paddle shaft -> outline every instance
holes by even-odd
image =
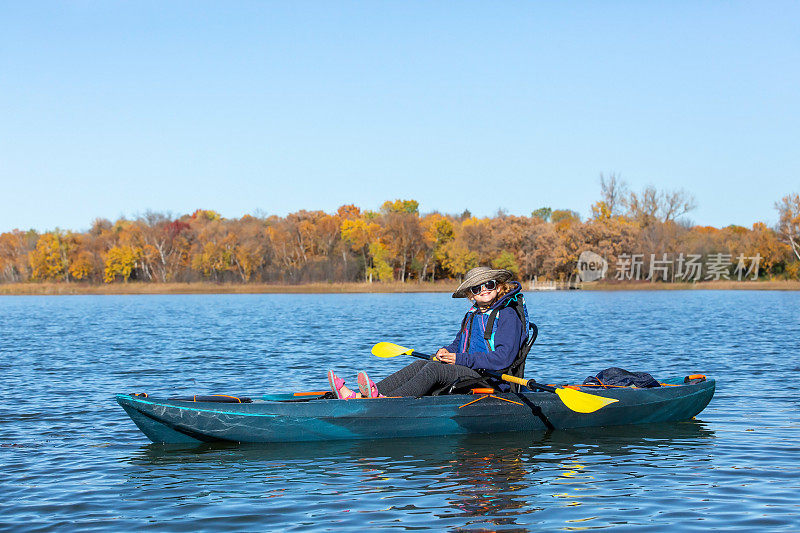
[[[540,390],[550,392],[556,392],[557,388],[539,384],[533,380],[528,380],[506,374],[503,374],[483,369],[483,372],[493,377],[512,383],[526,387],[531,390]],[[435,356],[432,356],[414,351],[408,354],[421,359],[436,361]]]

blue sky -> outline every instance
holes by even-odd
[[[778,220],[773,203],[800,186],[800,4],[789,2],[572,2],[568,3],[400,2],[3,2],[0,21],[0,231],[20,228],[85,230],[94,218],[132,217],[150,210],[183,214],[198,208],[215,209],[228,218],[256,212],[281,215],[301,209],[333,210],[347,202],[375,210],[386,199],[414,198],[424,211],[493,215],[500,207],[512,214],[527,214],[541,206],[575,209],[585,216],[599,196],[598,174],[616,172],[636,190],[648,185],[693,192],[699,207],[689,217],[697,223],[719,226]]]

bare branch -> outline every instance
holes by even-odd
[[[664,222],[675,221],[696,208],[696,201],[692,195],[683,190],[667,191],[660,191],[652,186],[648,186],[640,193],[630,192],[625,201],[628,216],[637,220],[643,225],[648,225],[657,220]]]
[[[682,189],[669,192],[665,191],[661,193],[660,201],[661,217],[664,222],[673,221],[688,213],[696,208],[696,202],[693,196]]]
[[[612,173],[607,177],[600,173],[600,180],[602,200],[606,205],[611,216],[618,214],[619,208],[625,204],[625,198],[628,191],[628,187],[625,181],[620,178],[616,173]]]

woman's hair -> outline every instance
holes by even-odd
[[[496,300],[498,300],[511,291],[516,287],[509,282],[497,282],[497,295]]]

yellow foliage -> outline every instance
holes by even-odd
[[[384,202],[381,207],[381,211],[386,214],[391,213],[406,213],[417,214],[418,212],[419,202],[412,200],[406,200],[396,199],[398,200]]]
[[[39,238],[35,250],[29,253],[29,262],[32,269],[32,278],[36,280],[53,280],[66,277],[68,265],[65,252],[61,238],[57,233],[44,233]]]
[[[470,250],[456,241],[452,241],[443,246],[441,263],[443,267],[449,271],[454,275],[459,277],[463,275],[472,268],[478,266],[478,254]]]
[[[122,278],[124,282],[127,282],[136,266],[137,261],[142,257],[142,248],[124,245],[112,247],[107,253],[105,258],[104,283],[111,283],[115,281],[118,276]]]
[[[592,213],[592,218],[596,220],[606,220],[611,218],[612,212],[607,203],[603,201],[599,201],[592,205],[591,209]]]
[[[216,273],[231,269],[232,265],[232,256],[229,248],[214,242],[206,242],[199,253],[195,254],[192,258],[192,267],[196,270],[202,271],[204,275],[208,277]]]
[[[358,251],[369,245],[372,241],[376,240],[380,230],[380,226],[374,222],[369,222],[363,219],[343,219],[341,225],[341,232],[342,238],[350,244],[353,250]]]
[[[438,213],[434,213],[424,218],[421,223],[422,227],[424,231],[423,236],[427,244],[435,249],[454,239],[455,230],[451,221]]]
[[[191,216],[192,219],[200,219],[210,221],[221,220],[222,218],[220,214],[213,210],[209,210],[197,209]]]
[[[249,282],[257,267],[261,264],[264,250],[260,244],[256,243],[248,243],[235,249],[233,258],[239,269],[243,281]]]
[[[786,264],[786,272],[787,276],[791,279],[796,279],[800,280],[800,261],[794,261]]]
[[[462,228],[481,228],[490,226],[491,220],[487,218],[470,217],[466,219],[462,222]]]
[[[370,274],[375,275],[381,281],[392,281],[394,277],[394,273],[392,268],[387,261],[388,250],[380,241],[370,243],[369,247],[370,253],[373,259],[373,266],[370,270]]]

